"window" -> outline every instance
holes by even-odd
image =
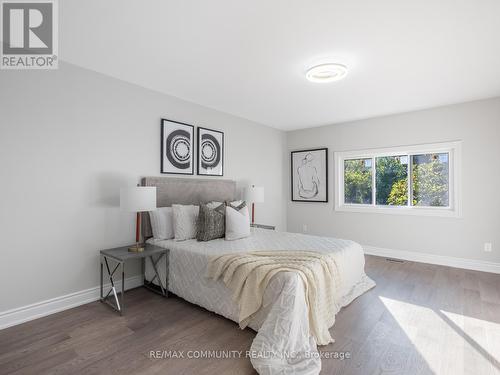
[[[335,209],[341,211],[370,212],[378,212],[404,214],[416,214],[442,216],[460,216],[459,181],[459,169],[461,146],[461,142],[445,143],[415,146],[398,147],[383,149],[335,153],[337,173],[337,190]]]
[[[345,180],[344,199],[345,203],[354,204],[371,204],[372,194],[372,159],[351,159],[344,161],[344,182]]]

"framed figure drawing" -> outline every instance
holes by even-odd
[[[185,174],[192,175],[194,172],[193,150],[194,146],[194,126],[187,124],[165,119],[161,119],[161,173],[176,174]]]
[[[224,150],[224,132],[213,130],[201,127],[197,128],[198,135],[197,140],[198,150],[197,175],[219,176],[223,176]]]
[[[291,152],[291,187],[292,201],[317,202],[328,202],[328,148],[320,148],[318,149],[304,150]]]

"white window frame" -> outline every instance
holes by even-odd
[[[435,216],[442,217],[462,217],[461,190],[461,159],[462,141],[449,142],[418,145],[402,146],[386,148],[370,149],[356,151],[334,152],[334,159],[336,182],[335,207],[335,211],[369,213],[377,213],[407,215]],[[423,154],[429,154],[432,153],[449,153],[449,207],[431,207],[413,206],[409,205],[405,206],[386,206],[376,205],[376,171],[375,160],[378,157]],[[352,159],[364,159],[368,158],[372,160],[372,204],[350,204],[344,202],[344,161]],[[411,164],[411,156],[408,160],[409,169]],[[412,196],[408,195],[408,200],[410,204],[411,197]],[[411,185],[408,191],[410,195],[411,190]],[[412,183],[408,178],[408,184]]]

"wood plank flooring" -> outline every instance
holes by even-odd
[[[320,348],[326,354],[337,352],[349,353],[350,359],[322,359],[322,374],[368,375],[373,374],[414,374],[487,375],[500,374],[500,275],[469,271],[411,262],[398,263],[367,255],[366,271],[377,283],[377,287],[360,297],[339,313],[332,331],[336,343]],[[225,350],[248,351],[255,333],[248,329],[243,331],[234,323],[175,297],[166,300],[142,288],[127,292],[127,312],[122,318],[99,302],[92,303],[0,331],[0,374],[256,374],[248,359],[152,359],[149,352],[153,350]]]

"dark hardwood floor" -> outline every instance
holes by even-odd
[[[500,374],[500,275],[470,271],[410,262],[398,263],[367,255],[367,272],[377,283],[377,287],[360,297],[338,314],[332,333],[335,343],[320,349],[324,352],[349,352],[350,359],[322,359],[322,374],[466,374],[477,375]],[[243,351],[248,350],[255,333],[249,329],[241,331],[236,324],[175,297],[166,300],[144,289],[140,288],[127,292],[127,312],[122,318],[103,304],[96,302],[0,331],[0,374],[245,374],[255,374],[248,359],[209,360],[205,359],[150,359],[150,351],[228,350]]]

